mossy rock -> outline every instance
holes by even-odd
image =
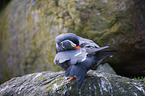
[[[137,1],[133,0],[95,0],[68,0],[70,1],[62,0],[11,0],[7,7],[1,12],[0,17],[0,54],[1,52],[0,59],[0,82],[3,82],[14,76],[18,76],[34,72],[50,70],[53,71],[60,71],[60,68],[53,64],[53,60],[55,55],[55,37],[62,33],[72,32],[82,37],[86,38],[91,39],[95,42],[101,46],[108,45],[113,49],[120,51],[120,53],[108,61],[115,70],[118,73],[122,75],[145,75],[144,69],[144,40],[145,42],[143,31],[144,33],[144,27],[138,25],[145,25],[143,21],[145,15],[144,8],[144,1],[138,0]]]
[[[95,96],[137,96],[144,96],[145,94],[145,83],[142,82],[144,81],[139,81],[123,77],[116,75],[111,74],[102,72],[103,73],[97,73],[94,71],[89,71],[80,90],[77,89],[77,81],[75,80],[68,82],[66,78],[65,76],[64,78],[64,73],[63,71],[59,72],[53,72],[47,71],[45,72],[35,73],[22,76],[23,77],[15,77],[8,81],[0,85],[0,95],[5,96],[37,96],[35,95],[40,96],[75,96],[90,96],[88,95]]]

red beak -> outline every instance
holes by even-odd
[[[75,49],[77,50],[82,48],[80,46],[76,46]]]

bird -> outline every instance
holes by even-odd
[[[74,47],[78,49],[79,47],[86,48],[90,48],[88,47],[95,48],[99,48],[99,46],[91,40],[80,37],[75,34],[71,33],[62,33],[64,34],[59,34],[61,35],[57,36],[55,40],[56,44],[56,53],[59,52],[67,50],[72,50],[75,48],[72,46],[67,46],[69,45],[65,46],[65,49],[62,45],[62,44],[66,44],[67,42],[64,41],[68,41],[69,40],[73,46],[73,44],[77,47]]]
[[[77,82],[78,89],[80,89],[87,73],[90,69],[92,69],[97,66],[105,59],[109,57],[110,57],[118,52],[119,51],[115,50],[106,49],[110,46],[99,47],[96,43],[91,40],[83,38],[72,33],[65,33],[61,34],[55,38],[56,48],[56,54],[54,59],[54,63],[56,64],[65,70],[65,76],[69,76],[72,78],[67,81],[70,81],[75,78],[76,78]]]

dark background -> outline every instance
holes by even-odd
[[[0,12],[4,9],[2,8],[6,8],[4,7],[12,0],[0,0]]]

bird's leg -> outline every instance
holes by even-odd
[[[66,81],[70,81],[76,78],[74,76],[72,77]]]

